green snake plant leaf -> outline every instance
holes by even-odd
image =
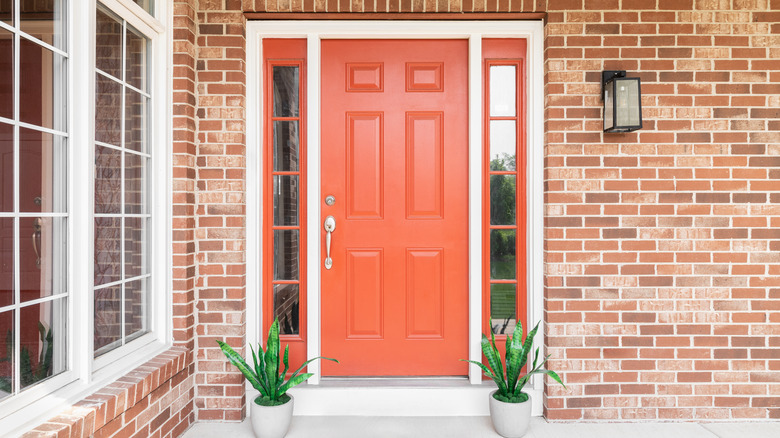
[[[525,377],[524,379],[526,380],[530,379],[530,376],[537,374],[542,374],[550,376],[551,378],[560,384],[565,388],[566,388],[565,383],[564,385],[560,377],[553,371],[545,369],[539,369],[528,373]]]
[[[310,378],[314,374],[310,373],[304,373],[290,378],[287,382],[280,386],[279,391],[279,398],[286,393],[290,389],[296,386]]]
[[[269,396],[269,389],[266,382],[264,377],[264,373],[261,364],[263,363],[262,360],[263,349],[259,348],[261,355],[261,360],[259,360],[254,348],[250,344],[250,348],[253,360],[254,369],[255,373],[258,377],[258,380],[262,387],[262,390],[260,390],[261,395]]]
[[[289,344],[285,346],[285,350],[283,358],[284,369],[281,371],[278,377],[278,382],[281,384],[284,380],[286,374],[289,368],[289,364],[288,360],[289,354]],[[277,394],[278,397],[282,394]]]
[[[250,368],[241,356],[227,344],[218,340],[217,342],[223,352],[230,362],[240,370],[245,377],[256,390],[260,391],[264,390],[255,373]]]
[[[279,329],[278,322],[276,319],[270,327],[266,344],[265,363],[265,373],[267,377],[271,394],[270,393],[270,398],[275,399],[273,394],[277,394],[280,382],[278,382],[279,354],[280,349],[279,342]]]
[[[521,355],[523,354],[522,341],[522,323],[518,320],[513,335],[511,338],[511,343],[508,343],[507,350],[507,379],[508,391],[511,395],[515,393],[518,379],[522,368],[522,363],[523,361]],[[509,336],[507,336],[507,340],[509,340]]]
[[[539,327],[539,323],[537,323],[535,327],[529,332],[522,347],[520,367],[524,366],[528,360],[528,356],[532,347],[533,340],[537,332]]]
[[[339,361],[335,359],[324,357],[316,357],[306,361],[292,374],[290,379],[291,379],[298,375],[298,373],[302,370],[310,363],[316,360],[321,359],[332,361],[336,363],[339,363]]]
[[[504,381],[503,371],[500,358],[498,351],[490,342],[487,337],[483,334],[481,343],[482,351],[486,358],[495,376],[494,380],[498,386],[500,394],[507,394],[507,388],[505,380]]]
[[[500,388],[500,384],[499,381],[503,383],[499,377],[498,377],[486,366],[483,363],[471,360],[461,359],[461,361],[469,362],[478,366],[483,370],[485,376],[491,378]]]

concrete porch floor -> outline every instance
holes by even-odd
[[[443,438],[501,438],[493,430],[489,417],[413,417],[295,416],[287,438],[404,438],[408,437]],[[525,438],[754,438],[780,438],[780,422],[698,423],[550,423],[539,417],[534,417]],[[225,438],[254,438],[249,420],[239,423],[197,423],[184,434],[184,438]]]

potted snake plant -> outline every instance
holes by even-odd
[[[522,369],[526,365],[533,341],[538,329],[538,323],[528,334],[523,343],[522,339],[523,331],[521,322],[517,321],[513,335],[506,338],[505,356],[502,361],[500,352],[497,347],[492,329],[490,341],[483,333],[481,344],[482,351],[487,360],[489,368],[480,362],[467,360],[481,368],[487,377],[491,378],[496,384],[498,388],[489,395],[489,407],[491,419],[495,430],[502,436],[508,438],[518,438],[523,436],[526,432],[530,422],[531,412],[531,401],[529,395],[522,390],[532,376],[536,374],[547,375],[566,388],[559,376],[553,371],[543,368],[550,356],[548,355],[539,363],[539,348],[535,349],[534,359],[527,372],[523,374]]]
[[[286,392],[311,377],[313,373],[300,373],[306,365],[317,359],[324,359],[339,362],[334,359],[319,357],[305,361],[286,381],[285,378],[289,368],[288,360],[289,352],[289,345],[285,347],[282,363],[284,367],[280,367],[280,356],[279,325],[278,319],[273,322],[269,330],[265,350],[258,344],[257,354],[250,344],[253,363],[253,367],[249,366],[245,360],[226,343],[217,341],[221,349],[231,363],[237,367],[254,388],[260,392],[251,405],[250,414],[253,431],[257,438],[283,438],[287,433],[292,419],[294,398]]]

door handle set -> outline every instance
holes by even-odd
[[[326,232],[326,256],[324,264],[325,268],[329,270],[332,268],[333,263],[332,259],[330,255],[331,247],[332,234],[336,226],[336,222],[334,216],[328,216],[324,222],[324,228]]]

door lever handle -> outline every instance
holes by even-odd
[[[324,224],[324,228],[326,232],[326,257],[324,265],[327,270],[331,269],[333,264],[332,259],[330,256],[332,233],[335,230],[336,224],[335,218],[332,216],[328,216],[325,220]]]

